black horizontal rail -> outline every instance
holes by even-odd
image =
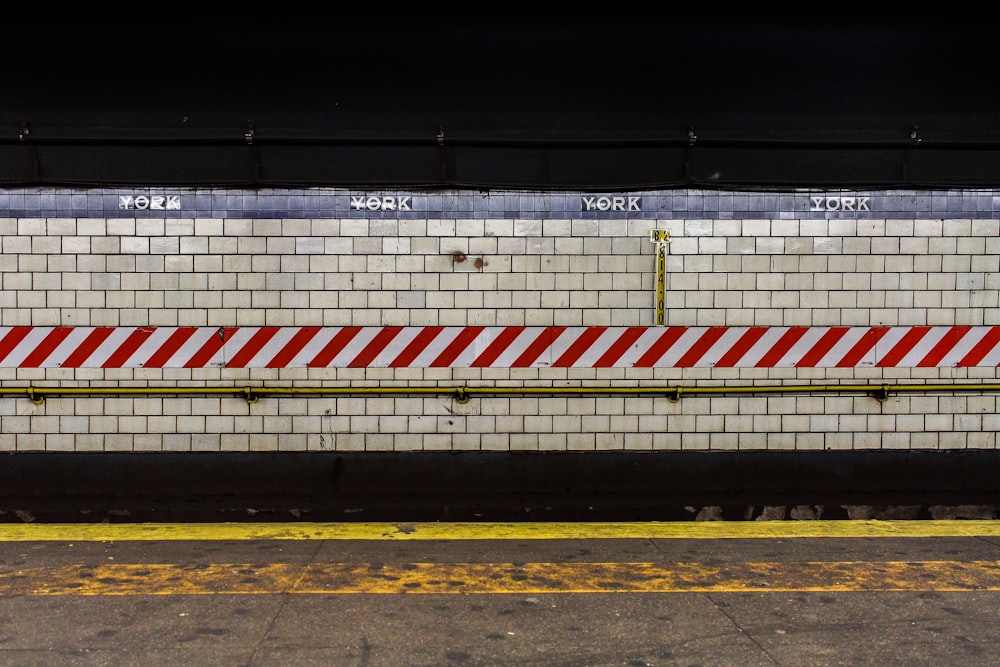
[[[884,136],[873,138],[827,137],[698,136],[688,133],[675,136],[596,136],[593,131],[582,131],[574,136],[519,136],[516,130],[490,135],[446,134],[442,132],[418,134],[368,134],[361,132],[353,134],[276,130],[217,129],[197,131],[175,131],[151,128],[101,131],[82,128],[59,128],[46,132],[22,129],[0,135],[0,145],[67,146],[177,146],[181,147],[216,146],[245,146],[446,147],[555,148],[569,149],[616,148],[752,148],[830,150],[846,149],[863,150],[909,149],[934,150],[1000,150],[1000,137],[967,139],[917,137],[912,134],[893,137]]]

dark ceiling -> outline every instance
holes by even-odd
[[[991,187],[1000,185],[1000,88],[995,82],[994,38],[985,22],[946,19],[865,21],[852,12],[829,19],[709,20],[694,14],[656,20],[429,20],[370,12],[368,16],[319,15],[291,20],[249,19],[26,22],[0,42],[7,71],[0,85],[0,185],[203,185],[253,187],[319,186],[452,188],[619,189],[690,187],[784,188]]]

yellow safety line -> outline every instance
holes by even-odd
[[[0,597],[69,595],[78,596],[257,594],[469,594],[764,592],[814,591],[836,592],[965,591],[1000,591],[1000,561],[891,561],[887,562],[728,562],[720,565],[695,562],[646,562],[414,563],[392,564],[354,563],[304,563],[119,564],[37,567],[0,571]]]
[[[363,522],[211,523],[90,523],[70,524],[16,523],[0,524],[0,542],[34,541],[231,540],[522,540],[545,539],[742,539],[765,538],[918,538],[962,536],[1000,537],[1000,520],[914,520],[892,521],[868,520],[797,521],[639,522],[510,522],[506,523],[466,522],[367,523]]]

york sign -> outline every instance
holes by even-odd
[[[812,206],[809,211],[870,211],[868,203],[871,197],[837,196],[810,196]]]
[[[181,210],[180,195],[121,195],[119,198],[119,209],[124,210]]]
[[[642,201],[642,197],[632,196],[582,196],[582,206],[584,211],[641,211]]]
[[[410,205],[411,197],[407,196],[396,197],[392,196],[352,196],[350,200],[351,209],[356,210],[381,211],[408,211],[412,210]]]

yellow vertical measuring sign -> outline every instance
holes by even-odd
[[[656,250],[656,286],[655,309],[655,325],[662,326],[666,324],[665,312],[666,268],[667,246],[670,242],[670,230],[655,229],[650,232],[650,240],[654,243]]]

